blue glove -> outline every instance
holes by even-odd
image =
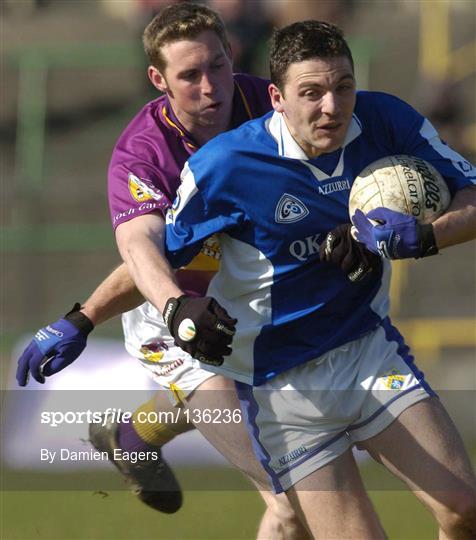
[[[78,302],[65,317],[39,330],[27,347],[19,359],[16,375],[17,382],[21,386],[27,386],[30,375],[41,384],[45,383],[45,378],[59,372],[73,362],[79,356],[86,346],[87,337],[94,327],[93,323],[80,311],[80,306]]]
[[[438,250],[434,236],[432,225],[419,223],[415,217],[381,207],[370,211],[366,216],[361,210],[357,209],[352,219],[356,229],[356,237],[358,241],[364,243],[369,250],[389,259],[419,258],[437,254]],[[370,220],[378,221],[378,225],[373,225]]]

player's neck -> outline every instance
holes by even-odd
[[[199,146],[203,146],[205,144],[210,140],[221,133],[228,129],[228,125],[222,126],[218,126],[214,125],[210,126],[203,126],[200,125],[191,127],[189,131],[193,138],[198,144]]]
[[[192,117],[182,112],[174,109],[175,115],[181,124],[199,146],[202,146],[217,135],[231,128],[231,113],[212,123],[208,123]]]

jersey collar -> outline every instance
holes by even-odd
[[[174,112],[167,96],[165,96],[165,100],[160,109],[160,116],[162,121],[169,129],[177,134],[181,138],[185,148],[191,153],[197,150],[199,146],[194,140],[190,133],[185,129],[178,119]]]
[[[236,79],[234,81],[234,91],[232,109],[231,129],[235,129],[245,122],[254,118],[251,108],[251,106],[246,97],[244,92]]]
[[[309,161],[310,159],[292,136],[284,119],[283,114],[275,111],[270,118],[266,121],[268,131],[278,144],[278,154],[283,157],[294,159]],[[344,148],[359,136],[362,132],[361,122],[354,113],[342,147]]]

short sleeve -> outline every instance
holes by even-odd
[[[190,163],[186,163],[181,176],[182,181],[172,208],[168,210],[166,218],[166,254],[172,266],[178,268],[189,263],[200,250],[204,241],[214,234],[222,232],[230,232],[244,221],[243,214],[232,202],[228,196],[229,192],[223,184],[226,180],[226,175],[209,162],[203,171],[200,166],[203,155],[201,149],[192,159],[198,168],[192,170]],[[212,182],[214,189],[209,189]]]
[[[165,216],[167,208],[171,206],[171,199],[157,186],[161,184],[161,173],[148,164],[135,160],[127,164],[122,162],[111,164],[108,174],[108,198],[112,223],[114,230],[122,223],[139,216],[155,211],[159,211]]]

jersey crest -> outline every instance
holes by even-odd
[[[275,213],[275,221],[278,223],[294,223],[306,217],[309,213],[309,211],[305,205],[296,197],[286,193],[284,193],[278,202]]]

